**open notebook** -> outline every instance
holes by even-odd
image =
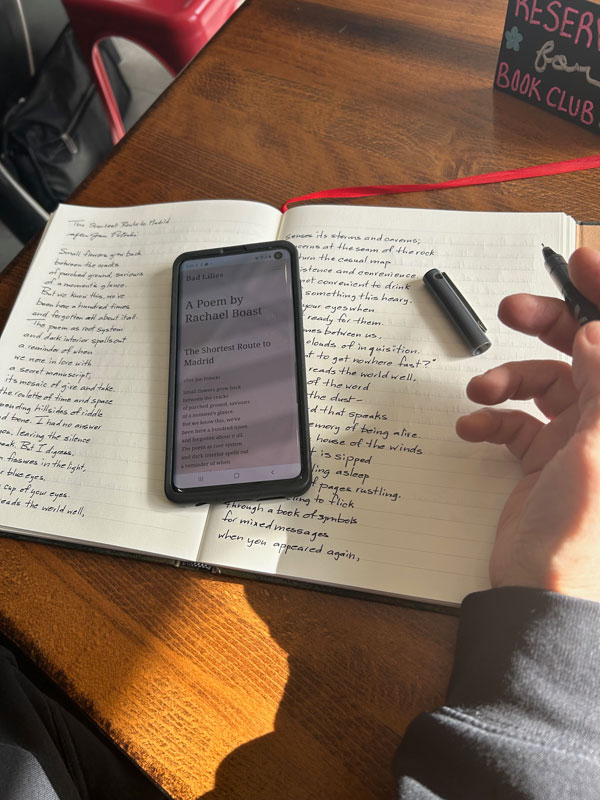
[[[488,587],[487,564],[499,513],[520,469],[504,448],[463,443],[454,434],[455,417],[473,407],[465,397],[467,379],[504,360],[551,355],[540,343],[505,329],[496,320],[496,308],[503,295],[523,291],[556,294],[541,262],[541,242],[568,256],[576,244],[578,225],[564,214],[491,213],[338,206],[297,207],[282,215],[271,206],[241,201],[202,201],[105,210],[62,205],[51,218],[0,343],[0,528],[5,532],[187,562],[441,603],[458,603],[467,592]],[[202,508],[173,506],[163,495],[171,264],[181,251],[278,238],[293,240],[300,252],[314,480],[310,493],[295,499]],[[493,346],[484,356],[471,357],[422,284],[422,275],[434,266],[448,272],[485,323]]]

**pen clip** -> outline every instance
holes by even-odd
[[[474,310],[448,275],[443,271],[442,274],[450,287],[464,305],[474,320],[483,332],[487,332],[487,329]]]

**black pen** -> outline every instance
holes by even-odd
[[[478,355],[489,349],[491,343],[485,333],[486,329],[477,315],[447,274],[437,269],[431,269],[422,277],[425,285],[461,335],[473,355]]]
[[[567,264],[564,258],[549,247],[543,246],[543,254],[545,266],[551,277],[561,293],[568,307],[578,324],[582,325],[593,320],[600,320],[600,310],[583,295],[574,285],[570,279]]]

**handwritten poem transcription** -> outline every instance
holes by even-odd
[[[18,531],[21,527],[48,535],[195,560],[206,510],[176,510],[163,495],[166,400],[168,361],[171,266],[175,256],[185,250],[237,242],[241,234],[250,241],[262,239],[266,208],[246,208],[244,220],[237,219],[239,207],[216,203],[211,214],[196,217],[189,203],[118,210],[60,207],[22,289],[18,310],[12,314],[0,343],[3,367],[0,389],[0,510],[3,529]]]

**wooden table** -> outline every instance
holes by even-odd
[[[441,701],[449,673],[457,621],[450,615],[258,582],[220,578],[129,560],[0,539],[0,628],[39,663],[129,754],[174,797],[359,800],[392,796],[391,758],[411,717]],[[435,181],[476,173],[594,154],[600,143],[594,134],[491,89],[505,15],[505,2],[394,0],[249,0],[76,194],[75,203],[98,205],[120,205],[200,198],[248,198],[280,205],[287,198],[322,188],[359,184]],[[398,196],[362,202],[423,207],[499,210],[563,210],[580,219],[600,219],[596,171],[442,192]],[[4,322],[33,253],[29,246],[0,282],[0,311]]]

